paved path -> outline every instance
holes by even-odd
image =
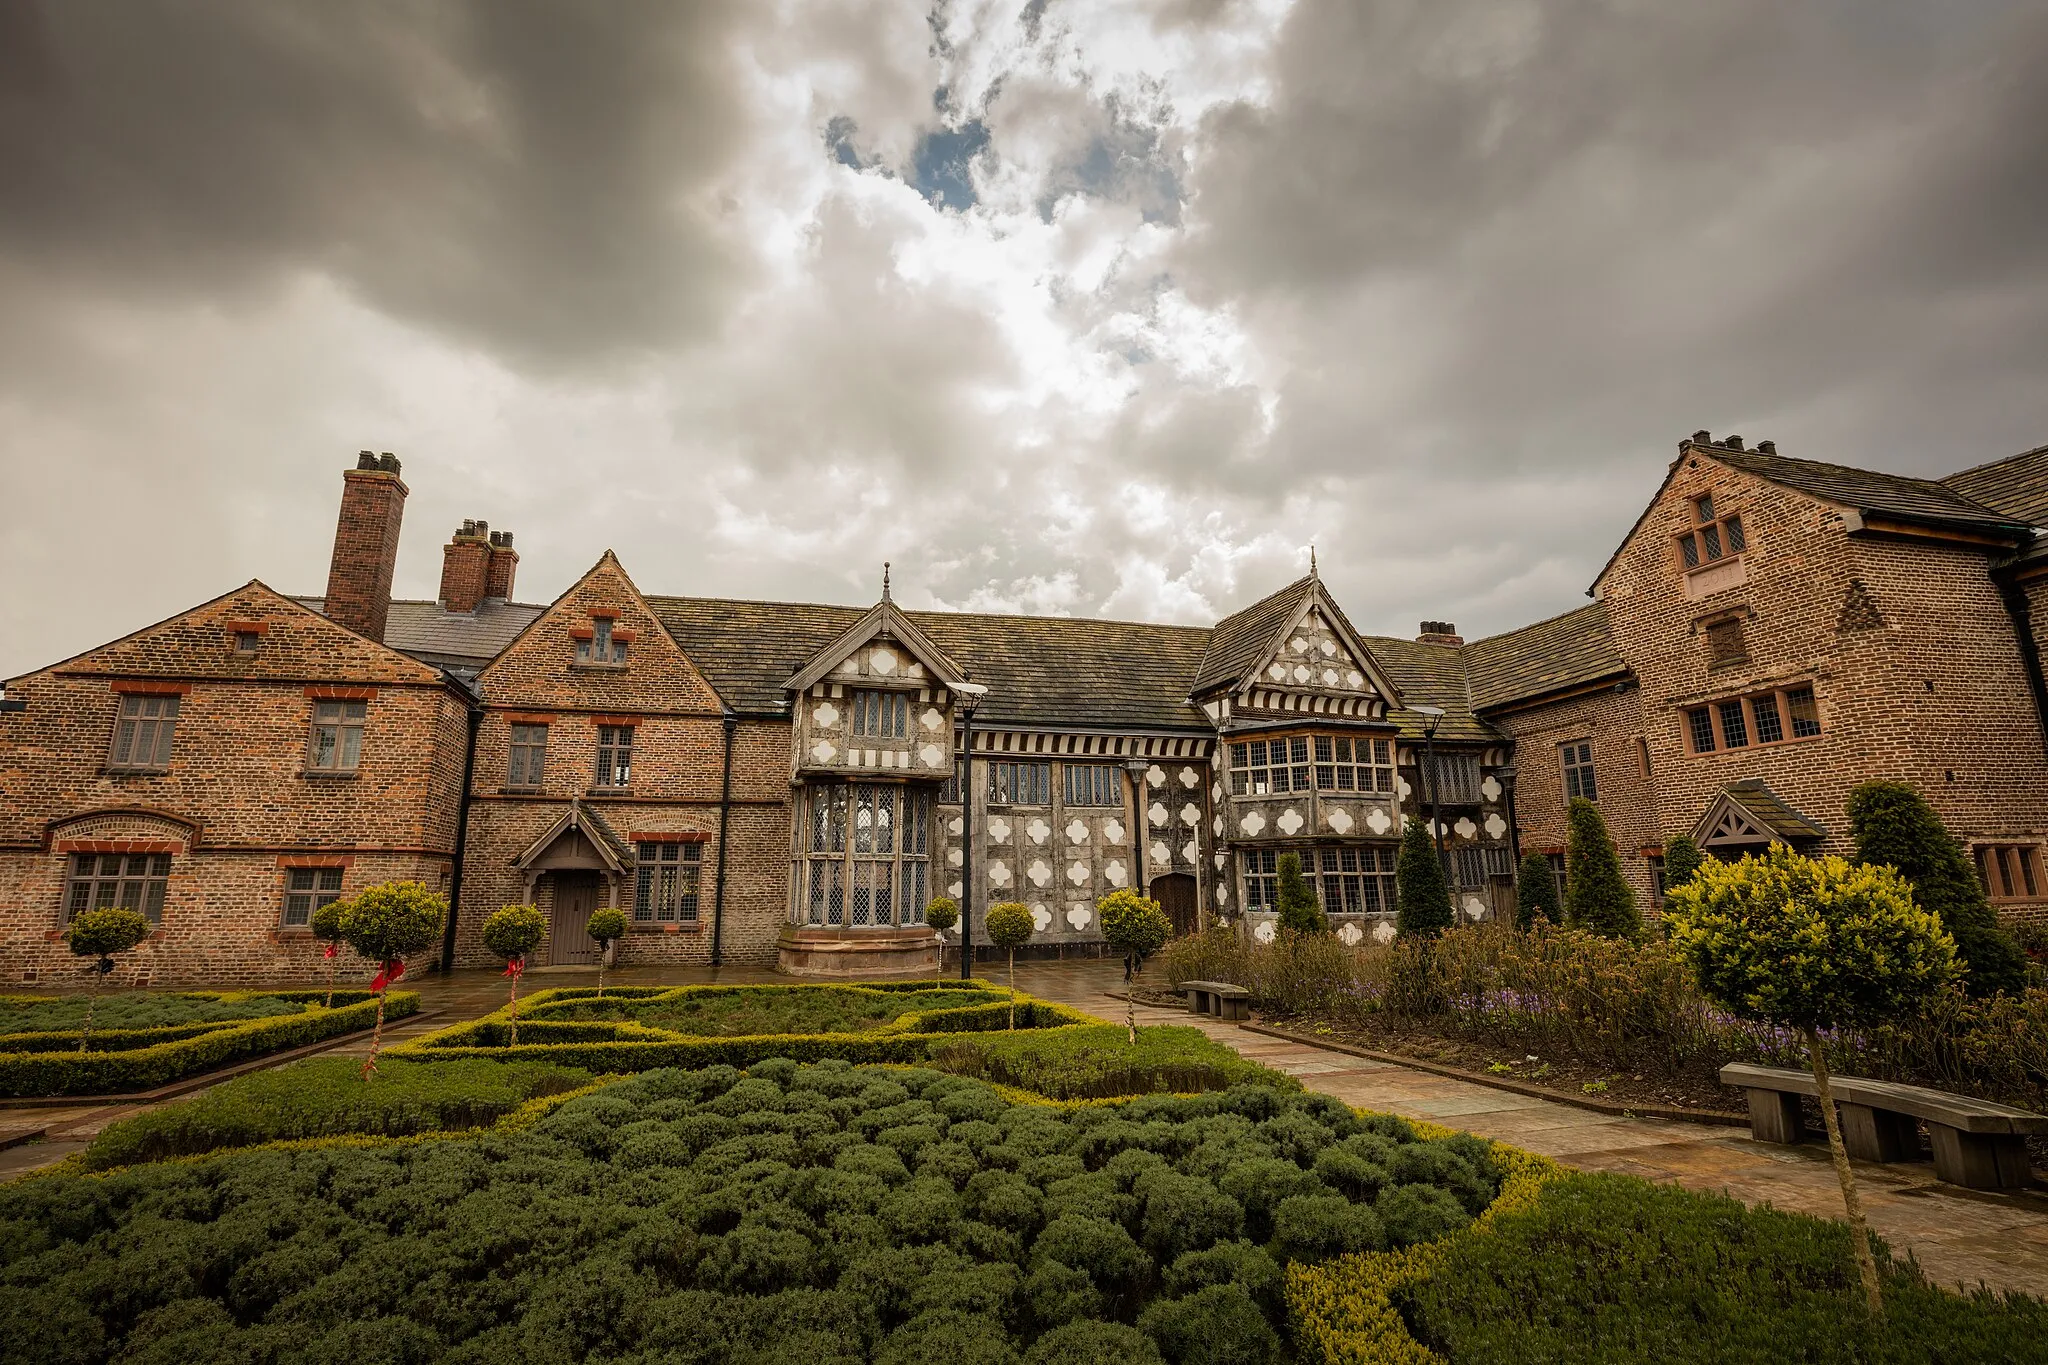
[[[1139,1006],[1140,1024],[1192,1024],[1236,1051],[1355,1106],[1434,1121],[1505,1141],[1581,1169],[1611,1171],[1734,1195],[1748,1202],[1829,1217],[1840,1217],[1840,1193],[1823,1145],[1789,1148],[1752,1142],[1741,1129],[1617,1117],[1258,1034],[1215,1019],[1198,1019],[1179,1011]],[[1897,1251],[1911,1251],[1938,1282],[2048,1294],[2048,1198],[2037,1192],[1996,1194],[1968,1191],[1934,1181],[1930,1165],[1856,1164],[1869,1220]],[[1110,1020],[1124,1017],[1119,969],[1102,962],[1020,963],[1018,988]],[[387,1033],[387,1043],[497,1008],[505,999],[505,982],[496,973],[477,971],[405,982],[420,991],[427,1019],[403,1021]],[[85,1105],[61,1111],[0,1108],[0,1131],[29,1117],[56,1125],[64,1139],[0,1150],[0,1179],[60,1159],[125,1111]],[[677,984],[715,979],[706,969],[641,968],[607,974],[617,984]],[[526,990],[591,982],[592,972],[549,970],[529,973]],[[755,969],[728,969],[715,975],[720,982],[786,982],[790,979]],[[364,1038],[337,1047],[335,1055],[362,1055]]]

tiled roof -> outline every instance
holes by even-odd
[[[1936,481],[1764,453],[1703,446],[1700,451],[1723,463],[1796,490],[1846,506],[1912,520],[2016,530],[2027,524]]]
[[[1627,666],[1613,643],[1605,603],[1596,602],[1514,631],[1471,642],[1463,650],[1469,676],[1472,707],[1481,710],[1626,672]]]
[[[1207,629],[1069,617],[1039,617],[912,611],[904,613],[990,694],[977,714],[977,724],[1149,728],[1207,728],[1206,719],[1185,698],[1209,634]],[[787,699],[781,685],[865,613],[856,607],[649,596],[649,605],[730,705],[750,713],[776,713]]]
[[[1788,805],[1759,779],[1742,779],[1725,788],[1727,796],[1774,833],[1787,841],[1824,838],[1826,831]]]
[[[479,668],[500,653],[514,638],[547,609],[543,606],[519,603],[481,602],[473,614],[447,612],[437,602],[395,599],[391,602],[384,639],[386,645],[431,663]],[[299,596],[295,601],[324,614],[324,598]]]
[[[1403,737],[1420,739],[1424,733],[1424,718],[1409,708],[1419,705],[1435,705],[1446,711],[1435,733],[1439,740],[1495,740],[1499,736],[1474,716],[1467,683],[1462,649],[1454,646],[1418,643],[1404,638],[1360,637],[1400,692],[1405,709],[1390,710],[1388,718],[1399,726]]]
[[[1260,656],[1302,604],[1315,583],[1312,576],[1297,581],[1220,621],[1207,635],[1207,648],[1189,690],[1195,696],[1220,685],[1235,683],[1261,661]]]
[[[2048,444],[1992,463],[1953,473],[1940,481],[1945,486],[2006,516],[2037,526],[2048,526]]]

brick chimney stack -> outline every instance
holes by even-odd
[[[325,599],[325,613],[331,620],[381,643],[385,632],[407,486],[400,480],[401,462],[389,452],[379,455],[368,450],[360,452],[356,468],[344,470],[344,486]]]
[[[519,555],[513,548],[513,532],[489,532],[489,561],[484,596],[488,600],[503,602],[511,600]]]
[[[465,519],[445,548],[439,598],[441,606],[448,612],[473,613],[485,595],[490,572],[492,553],[488,523]]]
[[[1460,646],[1464,643],[1463,638],[1458,634],[1454,623],[1439,621],[1422,621],[1420,625],[1420,633],[1417,638],[1417,643],[1455,647]]]

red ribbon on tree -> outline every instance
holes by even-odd
[[[509,977],[516,978],[523,976],[524,962],[523,956],[508,959],[506,968],[502,975]]]
[[[328,959],[332,959],[338,955],[338,945],[333,943],[328,943],[324,949],[323,956]]]
[[[374,977],[369,987],[372,992],[381,991],[388,985],[395,982],[404,974],[405,964],[402,958],[383,963],[378,974]]]

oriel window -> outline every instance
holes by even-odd
[[[903,740],[909,737],[909,699],[905,693],[874,690],[856,690],[851,695],[851,734],[863,738]]]

